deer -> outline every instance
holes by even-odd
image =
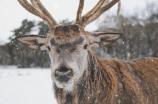
[[[125,60],[113,58],[109,59],[102,59],[96,56],[91,47],[106,47],[110,45],[120,38],[124,34],[120,33],[111,33],[95,32],[91,32],[85,31],[85,27],[92,22],[98,18],[99,16],[112,7],[118,2],[118,15],[119,13],[121,4],[119,0],[99,0],[98,2],[89,12],[82,16],[82,12],[84,5],[84,0],[80,0],[79,3],[76,20],[75,22],[69,25],[64,25],[58,24],[51,14],[49,13],[43,5],[40,0],[29,0],[32,2],[28,2],[27,0],[17,0],[26,10],[35,15],[43,19],[47,24],[50,30],[50,34],[46,36],[38,35],[21,35],[16,37],[15,40],[20,43],[24,46],[30,49],[38,51],[47,50],[50,58],[51,64],[51,77],[53,85],[54,94],[58,104],[158,104],[158,58],[145,58],[127,61]]]

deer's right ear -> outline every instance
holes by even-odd
[[[46,38],[45,36],[33,35],[26,35],[28,36],[24,35],[26,36],[19,36],[15,38],[15,40],[22,44],[24,46],[30,49],[39,51],[40,50],[46,50],[47,48],[46,44],[45,46]]]

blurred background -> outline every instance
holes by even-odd
[[[0,104],[56,104],[55,100],[53,96],[51,85],[51,79],[50,70],[43,70],[49,68],[50,62],[48,55],[46,51],[42,51],[40,52],[29,50],[17,43],[14,39],[16,36],[23,35],[37,34],[40,35],[48,35],[49,31],[47,25],[39,18],[31,14],[21,7],[16,0],[0,0]],[[93,49],[95,51],[96,55],[104,59],[113,58],[117,58],[121,59],[128,60],[146,57],[158,57],[158,0],[121,0],[122,4],[120,14],[117,18],[117,4],[109,10],[103,14],[95,21],[86,27],[86,31],[113,32],[120,32],[124,34],[119,40],[110,46],[105,48],[101,48]],[[57,21],[62,24],[71,24],[75,19],[78,6],[80,0],[40,0]],[[85,0],[85,4],[83,14],[87,13],[99,0]]]

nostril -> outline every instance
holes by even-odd
[[[72,70],[68,70],[63,72],[64,71],[60,71],[58,69],[55,73],[55,75],[56,79],[60,82],[67,82],[71,79],[73,75]]]
[[[58,71],[55,72],[55,77],[58,77],[59,75]]]
[[[72,70],[69,70],[69,72],[67,74],[68,77],[72,77]]]

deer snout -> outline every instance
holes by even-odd
[[[64,68],[66,67],[58,69],[55,71],[55,76],[56,80],[57,80],[62,83],[65,82],[67,82],[72,78],[73,74],[72,70],[68,68]]]

